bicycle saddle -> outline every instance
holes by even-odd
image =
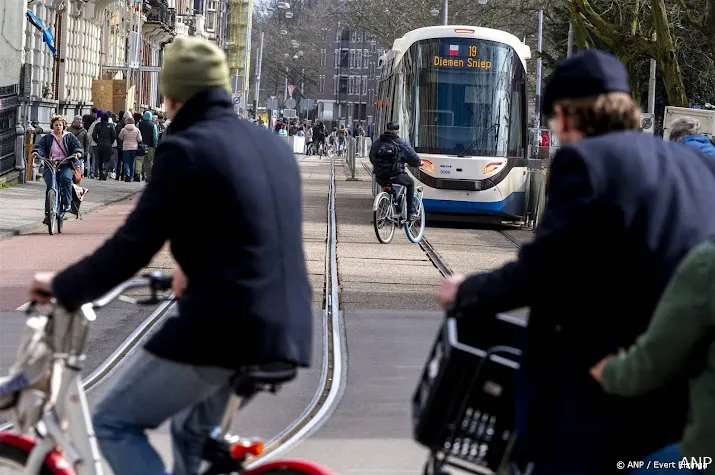
[[[274,391],[282,384],[293,380],[297,375],[298,370],[296,365],[292,363],[282,362],[277,362],[259,365],[249,366],[244,368],[233,378],[232,383],[235,392],[243,395],[254,392],[263,390]]]

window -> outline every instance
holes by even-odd
[[[205,29],[210,32],[215,30],[216,16],[216,12],[214,11],[208,11],[206,12],[205,23]]]
[[[337,29],[336,30],[336,36],[335,40],[338,41],[340,41],[342,34],[342,30],[343,29],[339,28]]]
[[[338,87],[338,93],[341,94],[346,94],[348,89],[348,77],[346,76],[342,76],[339,78]]]
[[[369,58],[369,52],[367,49],[363,49],[365,50],[362,50],[362,69],[366,69],[368,68]]]
[[[319,93],[322,94],[325,92],[325,77],[326,76],[322,75],[320,76],[319,77]]]
[[[337,94],[338,90],[338,78],[337,76],[333,76],[333,93],[336,94]]]
[[[354,92],[354,77],[350,76],[348,79],[348,92],[349,94],[353,94]]]
[[[324,43],[326,41],[327,37],[327,33],[328,29],[327,28],[323,28],[322,30],[321,28],[321,39]]]
[[[340,38],[341,41],[345,41],[349,42],[350,36],[350,30],[348,29],[342,29],[341,33]]]
[[[323,68],[326,66],[326,49],[321,49],[320,52],[320,67]]]
[[[369,63],[368,72],[369,76],[371,76],[371,77],[375,75],[375,62],[371,62]]]
[[[354,49],[350,49],[349,52],[349,67],[352,68],[354,67],[355,61],[355,51]]]
[[[341,68],[348,68],[349,66],[349,50],[347,49],[342,49],[341,51],[340,49],[340,54],[338,66]]]
[[[340,59],[339,49],[335,49],[334,52],[334,66],[336,70],[339,66],[339,57]]]
[[[356,50],[355,67],[356,68],[361,68],[363,60],[362,59],[362,55],[363,51],[361,50]]]
[[[362,90],[361,94],[366,94],[367,92],[367,86],[368,84],[367,77],[363,76],[361,79],[362,83]]]

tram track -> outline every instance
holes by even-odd
[[[327,223],[325,261],[325,276],[323,322],[323,360],[319,386],[312,400],[301,416],[266,444],[262,455],[251,460],[246,468],[251,469],[289,449],[316,431],[330,416],[335,409],[343,394],[347,377],[347,352],[345,328],[341,319],[337,257],[337,227],[335,197],[335,157],[331,157],[329,194],[327,210]]]
[[[342,397],[347,377],[347,360],[346,337],[340,309],[337,258],[337,227],[335,207],[335,159],[332,158],[330,168],[329,192],[327,211],[324,293],[325,303],[322,316],[323,336],[323,349],[320,382],[311,401],[301,415],[278,434],[266,442],[263,454],[248,461],[247,468],[251,469],[289,449],[318,429],[328,419]],[[159,305],[122,343],[112,354],[83,381],[83,387],[88,393],[113,377],[132,353],[143,343],[149,333],[170,314],[177,302],[173,299]],[[12,423],[0,424],[0,431],[12,429]]]

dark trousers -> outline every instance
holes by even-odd
[[[414,200],[414,193],[415,189],[414,180],[405,172],[402,173],[392,178],[376,177],[376,180],[379,185],[384,186],[391,184],[401,185],[406,187],[406,197],[408,210],[408,214],[416,212]]]
[[[97,170],[99,173],[100,177],[105,177],[110,168],[112,161],[113,149],[110,147],[104,147],[98,146],[97,149],[98,154],[97,165]]]

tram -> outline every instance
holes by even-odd
[[[395,40],[392,49],[379,59],[381,73],[376,106],[376,132],[383,133],[389,121],[399,122],[401,136],[409,141],[424,162],[420,168],[409,167],[408,171],[423,189],[423,201],[426,212],[499,217],[504,220],[520,219],[524,210],[528,142],[526,62],[531,56],[530,48],[505,31],[469,26],[437,26],[416,29]]]

